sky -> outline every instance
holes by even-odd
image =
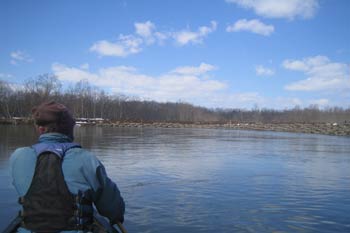
[[[143,100],[154,100],[160,102],[185,102],[210,108],[265,108],[282,109],[315,105],[321,108],[338,106],[346,108],[350,106],[350,0],[174,0],[106,0],[102,1],[84,0],[29,0],[25,1],[13,0],[0,0],[0,79],[12,84],[21,85],[27,80],[46,73],[53,74],[67,87],[73,85],[81,80],[86,80],[97,89],[103,90],[112,95],[122,95]]]

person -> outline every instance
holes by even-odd
[[[21,222],[18,232],[39,232],[94,231],[93,209],[93,203],[101,216],[108,218],[112,224],[119,224],[124,221],[125,203],[116,184],[107,176],[104,166],[93,154],[83,148],[78,144],[73,142],[73,134],[75,121],[67,107],[57,102],[51,101],[42,104],[32,109],[32,114],[39,137],[37,144],[27,147],[16,149],[10,158],[10,164],[13,184],[19,196],[19,203],[23,206],[20,212]]]

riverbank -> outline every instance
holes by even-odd
[[[350,136],[350,123],[182,123],[160,122],[147,123],[141,122],[113,122],[109,121],[107,122],[97,122],[91,123],[77,124],[78,127],[83,127],[93,125],[103,126],[110,127],[140,127],[173,128],[206,128],[211,129],[215,128],[222,129],[245,130],[271,131],[284,132],[304,133],[317,134],[333,135],[342,136]],[[0,124],[34,124],[31,120],[27,119],[13,120],[5,120],[0,120]]]
[[[324,123],[264,123],[266,124],[260,123],[199,123],[151,123],[119,122],[114,123],[102,124],[103,125],[113,127],[147,127],[170,128],[210,128],[208,129],[217,128],[225,129],[244,130],[274,131],[283,132],[307,133],[314,134],[336,135],[338,136],[350,136],[350,124]]]

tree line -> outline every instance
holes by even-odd
[[[294,123],[298,122],[302,123],[325,122],[350,122],[350,108],[345,109],[340,107],[331,107],[323,109],[319,109],[317,105],[312,105],[306,108],[301,108],[297,106],[292,109],[280,110],[255,108],[250,110],[240,109],[209,109],[182,102],[171,102],[161,103],[153,101],[145,101],[122,95],[111,95],[102,90],[95,87],[85,80],[81,80],[73,86],[62,89],[62,83],[54,75],[48,74],[43,74],[31,79],[26,80],[23,85],[14,86],[6,81],[0,80],[0,118],[7,119],[14,117],[30,117],[32,107],[37,105],[45,101],[54,100],[62,103],[72,110],[76,118],[101,118],[112,121],[149,122],[211,123],[218,122],[225,123],[229,122],[282,123]]]

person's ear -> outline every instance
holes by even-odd
[[[40,135],[46,133],[46,127],[40,126],[38,126],[37,129]]]

